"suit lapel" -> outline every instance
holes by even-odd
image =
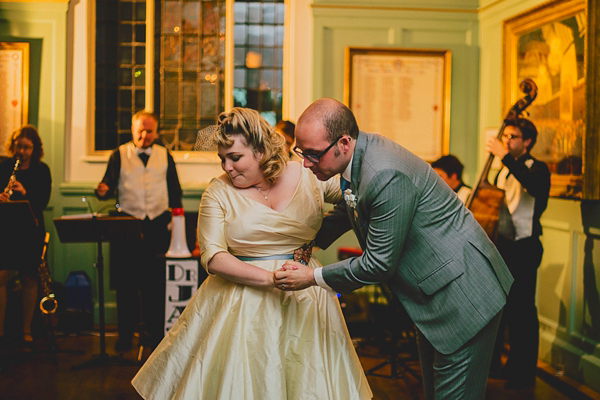
[[[363,249],[365,249],[366,243],[366,232],[363,232],[361,228],[363,225],[358,201],[360,201],[360,194],[358,190],[361,180],[361,168],[368,141],[368,135],[361,131],[356,140],[356,145],[354,151],[352,164],[350,188],[352,192],[357,198],[357,205],[353,208],[346,204],[347,213],[354,231]]]
[[[361,179],[361,167],[365,152],[366,151],[368,135],[361,131],[357,137],[353,157],[351,173],[351,188],[353,193],[357,194],[357,189],[360,185]]]

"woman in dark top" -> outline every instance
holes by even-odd
[[[22,259],[20,265],[11,264],[0,261],[0,340],[4,339],[4,323],[7,299],[7,284],[11,275],[10,270],[18,269],[22,286],[22,299],[23,341],[30,344],[33,340],[31,333],[31,324],[37,300],[38,285],[37,280],[37,273],[45,231],[43,212],[49,201],[51,189],[51,178],[50,171],[47,165],[41,161],[43,154],[43,149],[40,137],[35,127],[27,125],[16,130],[6,144],[7,152],[13,156],[0,164],[0,188],[6,188],[0,194],[0,202],[23,200],[28,200],[37,221],[36,235],[39,239],[39,251],[34,251],[32,256]],[[21,158],[19,167],[12,182],[10,180],[17,158]]]

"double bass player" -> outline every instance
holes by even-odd
[[[539,342],[539,324],[535,299],[537,269],[540,265],[543,249],[539,238],[542,232],[540,218],[548,203],[550,184],[550,173],[547,165],[531,156],[530,152],[536,142],[537,130],[533,123],[527,119],[518,117],[507,121],[501,140],[494,137],[487,139],[486,150],[502,160],[503,167],[496,177],[494,184],[505,191],[505,199],[515,230],[515,238],[512,240],[500,235],[496,244],[513,277],[514,281],[508,296],[497,340],[492,366],[496,376],[507,379],[506,389],[519,389],[534,386]],[[508,359],[504,368],[500,369],[500,354],[504,341],[504,327],[508,327],[510,350]]]

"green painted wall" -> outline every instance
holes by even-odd
[[[459,157],[465,165],[464,177],[466,182],[474,182],[477,158],[472,149],[477,141],[478,117],[478,84],[479,54],[477,13],[472,1],[433,1],[425,2],[399,1],[373,1],[337,2],[318,1],[313,8],[314,23],[313,36],[313,99],[330,96],[343,102],[344,80],[344,51],[346,46],[365,47],[386,47],[451,50],[452,54],[451,103],[450,128],[450,152]]]
[[[62,212],[62,199],[58,189],[63,182],[64,168],[66,97],[66,61],[67,3],[42,3],[0,2],[0,41],[25,41],[31,43],[30,67],[29,122],[37,127],[43,141],[45,154],[43,161],[49,165],[53,180],[52,193],[49,205],[45,213],[46,225],[51,234],[51,243],[49,249],[50,266],[60,277],[64,267],[60,255],[58,238],[53,228],[52,218]]]

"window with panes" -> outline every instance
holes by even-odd
[[[146,15],[146,0],[121,1],[117,0],[97,0],[96,5],[96,31],[95,118],[95,150],[113,149],[131,139],[131,117],[135,111],[145,109],[145,85],[146,31],[145,21]]]
[[[146,32],[146,0],[96,0],[96,73],[95,150],[111,150],[131,139],[131,115],[145,108],[152,108],[159,117],[159,127],[163,144],[170,150],[192,150],[198,130],[214,123],[217,116],[225,107],[224,79],[225,73],[226,0],[154,0],[155,32]],[[281,118],[284,6],[283,1],[235,1],[234,6],[234,60],[233,105],[257,109],[272,124]],[[154,77],[153,88],[146,88],[146,34],[154,34]],[[154,90],[154,107],[145,107],[146,90]]]
[[[273,125],[281,118],[283,93],[282,88],[283,49],[284,33],[285,6],[283,0],[275,1],[236,1],[234,5],[234,105],[256,109]]]

